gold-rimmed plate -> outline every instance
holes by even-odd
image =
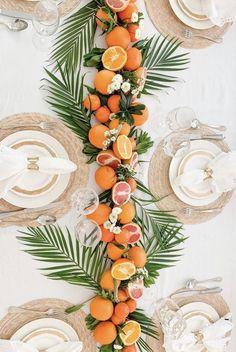
[[[207,16],[203,13],[201,6],[201,2],[200,1],[186,0],[177,0],[178,3],[183,12],[188,16],[193,19],[199,21],[204,21],[209,20]]]

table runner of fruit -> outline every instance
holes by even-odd
[[[40,261],[48,262],[49,266],[42,269],[44,274],[50,278],[89,288],[95,293],[93,298],[68,309],[67,313],[72,314],[90,300],[90,313],[86,319],[88,329],[92,330],[100,352],[122,352],[152,351],[145,340],[147,335],[158,339],[155,323],[142,310],[137,308],[138,300],[143,294],[145,288],[154,284],[159,275],[160,270],[174,265],[181,253],[181,244],[185,239],[182,234],[182,225],[169,212],[159,211],[152,205],[158,201],[138,177],[139,158],[154,145],[148,133],[143,130],[144,123],[148,123],[149,113],[148,108],[139,100],[143,94],[153,94],[160,89],[167,89],[179,79],[172,72],[185,69],[189,63],[188,54],[178,52],[180,43],[174,38],[169,40],[157,35],[150,38],[141,39],[145,20],[135,0],[95,0],[88,3],[65,21],[58,35],[54,45],[51,58],[52,68],[46,70],[47,77],[43,82],[48,94],[47,100],[51,107],[64,122],[84,143],[84,152],[88,157],[88,163],[96,162],[98,166],[94,176],[97,184],[101,189],[100,203],[95,212],[87,217],[99,225],[102,232],[102,240],[96,248],[81,246],[68,228],[64,229],[58,226],[47,226],[39,228],[29,228],[17,238],[27,247],[26,251]],[[93,67],[97,69],[92,87],[86,84],[86,76],[80,67]],[[99,48],[94,44],[96,30],[104,36],[106,48]]]

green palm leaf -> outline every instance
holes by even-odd
[[[58,62],[62,65],[66,62],[70,67],[77,63],[82,63],[83,55],[87,53],[92,49],[94,42],[94,37],[96,29],[95,15],[97,11],[98,7],[98,2],[94,0],[90,2],[75,13],[65,20],[57,37],[53,50],[51,54],[51,59],[53,63]]]
[[[97,291],[100,289],[99,283],[100,277],[107,265],[108,261],[103,253],[105,253],[104,246],[98,246],[94,249],[80,246],[79,242],[73,237],[67,228],[65,235],[59,226],[45,226],[41,228],[28,228],[27,231],[19,231],[23,235],[17,237],[20,241],[22,243],[30,249],[25,250],[25,252],[31,254],[36,259],[40,261],[55,264],[52,266],[41,268],[41,269],[48,278],[56,280],[63,280],[71,284],[83,286],[91,289]]]
[[[146,41],[142,41],[136,45],[141,48],[143,55],[143,61],[142,65],[147,67],[147,77],[144,89],[142,93],[145,94],[151,94],[155,90],[159,90],[163,89],[170,88],[172,83],[177,82],[179,79],[176,77],[168,74],[168,72],[175,71],[185,70],[187,67],[187,65],[190,61],[188,57],[189,53],[180,54],[176,54],[176,52],[179,47],[181,43],[176,39],[174,38],[170,40],[161,36],[153,36],[150,40]]]

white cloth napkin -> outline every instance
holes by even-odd
[[[219,154],[215,159],[211,160],[204,170],[200,169],[195,169],[184,173],[176,178],[175,182],[178,186],[182,186],[191,187],[191,185],[202,183],[206,179],[208,179],[210,183],[212,191],[217,193],[228,192],[236,187],[236,151],[231,152]]]
[[[204,13],[211,21],[213,23],[218,26],[222,27],[225,23],[229,22],[233,22],[236,18],[236,1],[234,0],[201,0],[201,3],[202,9]]]
[[[29,163],[27,159],[28,156],[26,154],[0,144],[0,199],[5,196],[8,191],[17,185],[17,184],[26,173],[28,171],[27,167]],[[40,157],[37,163],[39,167],[38,173],[39,172],[53,175],[58,174],[63,174],[70,173],[76,170],[77,166],[72,161],[60,158],[46,157]]]
[[[201,352],[205,350],[205,349],[209,352],[225,352],[227,349],[227,345],[231,338],[230,336],[226,337],[226,334],[230,332],[233,328],[234,324],[230,321],[232,316],[231,314],[227,314],[227,315],[220,319],[215,323],[210,325],[197,334],[202,334],[202,339],[198,340],[197,339],[194,333],[189,333],[180,337],[179,339],[172,340],[169,338],[165,339],[164,347],[165,347],[167,351],[178,352]]]
[[[37,349],[30,345],[30,343],[24,343],[19,341],[1,340],[0,341],[0,351],[3,352],[39,352],[38,349]],[[61,343],[57,345],[45,350],[45,352],[81,352],[83,347],[83,343],[80,341],[76,342],[69,342]]]

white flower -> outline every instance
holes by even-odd
[[[108,94],[112,94],[113,93],[112,86],[110,83],[107,88],[107,90]]]
[[[105,146],[109,145],[109,141],[107,140],[106,139],[103,143],[104,147]]]
[[[117,135],[118,132],[120,132],[116,129],[112,129],[111,131],[110,129],[110,134],[113,135]]]
[[[121,83],[119,82],[114,82],[112,83],[111,84],[111,88],[113,91],[118,90],[120,89],[121,85]]]
[[[121,87],[122,91],[125,93],[129,92],[131,88],[131,87],[130,83],[126,82],[124,82]]]
[[[104,132],[104,136],[107,137],[111,136],[110,135],[110,133],[111,132],[108,131]]]
[[[135,96],[139,94],[139,90],[137,89],[133,89],[131,93],[133,93],[131,94]]]
[[[135,39],[139,40],[141,37],[141,30],[139,27],[137,30],[136,28],[135,35]]]
[[[113,345],[114,349],[119,350],[121,350],[123,347],[119,345],[114,345],[114,347]]]
[[[114,234],[120,234],[122,230],[121,229],[119,226],[116,226],[113,231]]]
[[[112,136],[110,140],[112,141],[110,142],[115,142],[116,141],[116,137],[114,136],[113,137]]]
[[[109,217],[109,219],[112,223],[116,223],[117,221],[117,216],[111,213]]]
[[[122,213],[122,209],[118,207],[116,207],[112,209],[112,213],[115,215],[118,215]]]
[[[139,23],[139,26],[142,31],[144,28],[144,21],[142,18]]]
[[[133,12],[131,17],[131,21],[132,23],[137,22],[139,18],[138,13],[134,12]]]
[[[123,78],[122,75],[118,74],[117,74],[113,77],[112,82],[116,82],[121,83],[123,82]]]
[[[110,229],[112,224],[111,225],[110,221],[106,221],[103,225],[105,229]]]
[[[110,120],[112,120],[116,118],[116,114],[115,113],[111,113],[109,117]]]
[[[113,232],[115,227],[116,227],[114,222],[112,225],[111,223],[110,232]]]

